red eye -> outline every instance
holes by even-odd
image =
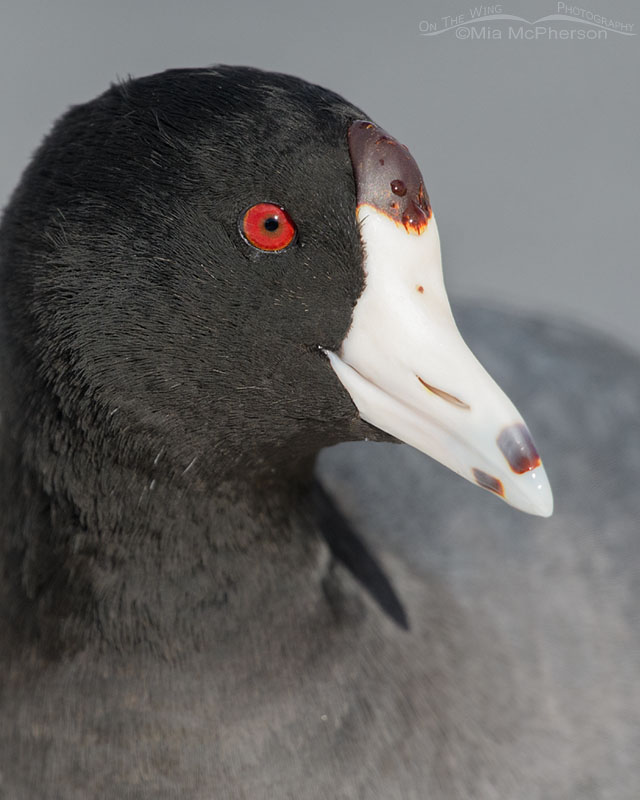
[[[252,206],[243,213],[240,220],[240,231],[247,242],[258,249],[266,251],[279,251],[287,247],[294,239],[296,235],[296,228],[294,222],[286,211],[278,205],[264,202]]]

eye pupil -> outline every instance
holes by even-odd
[[[282,251],[296,240],[296,227],[292,218],[282,206],[269,202],[260,202],[246,209],[240,216],[238,220],[239,231],[245,241],[254,248],[268,252]]]

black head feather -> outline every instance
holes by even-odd
[[[10,382],[11,394],[4,404],[13,432],[29,440],[32,458],[45,471],[48,459],[72,450],[79,465],[82,450],[113,449],[113,457],[138,469],[158,456],[176,474],[188,469],[207,482],[237,469],[262,470],[309,455],[325,444],[369,434],[318,348],[338,348],[349,326],[353,306],[363,287],[362,255],[355,217],[355,187],[347,143],[348,126],[363,113],[333,93],[292,77],[246,68],[220,67],[200,70],[175,70],[115,85],[99,98],[70,110],[56,125],[34,158],[8,208],[1,231],[0,287]],[[249,246],[238,233],[238,218],[244,208],[262,200],[284,205],[298,227],[297,242],[281,253],[263,253]]]

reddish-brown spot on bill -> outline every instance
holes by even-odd
[[[478,485],[504,498],[505,494],[502,482],[497,478],[483,471],[476,468],[472,468],[472,472],[475,480]]]
[[[432,210],[430,204],[429,198],[425,189],[423,181],[421,183],[418,192],[418,203],[420,207],[424,209],[428,219],[430,219],[432,215]]]
[[[429,219],[424,210],[411,200],[407,205],[407,208],[402,217],[402,223],[407,231],[413,231],[420,234],[426,227]]]
[[[514,472],[521,474],[534,469],[542,463],[527,427],[522,423],[517,423],[506,428],[498,435],[497,444]]]
[[[422,285],[418,285],[420,286],[417,286],[417,291],[422,294],[423,292],[424,294],[424,287]]]

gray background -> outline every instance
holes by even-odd
[[[419,35],[420,20],[437,21],[443,14],[468,13],[473,3],[406,0],[402,3],[325,1],[308,4],[276,2],[190,3],[59,0],[55,3],[19,2],[0,10],[0,91],[1,109],[0,203],[4,204],[30,155],[54,119],[71,104],[87,100],[104,90],[116,77],[137,76],[175,66],[200,66],[218,62],[252,65],[293,73],[342,93],[409,146],[421,166],[436,213],[442,239],[446,281],[453,299],[477,299],[584,321],[640,351],[640,316],[636,311],[638,291],[638,199],[640,172],[637,155],[639,110],[640,38],[609,34],[605,41],[515,41],[504,38],[499,41],[457,39],[453,30],[428,39]],[[640,7],[632,2],[585,1],[575,4],[629,23],[640,32]],[[558,11],[555,1],[525,2],[502,2],[502,12],[534,19]],[[578,22],[561,27],[585,28]]]

